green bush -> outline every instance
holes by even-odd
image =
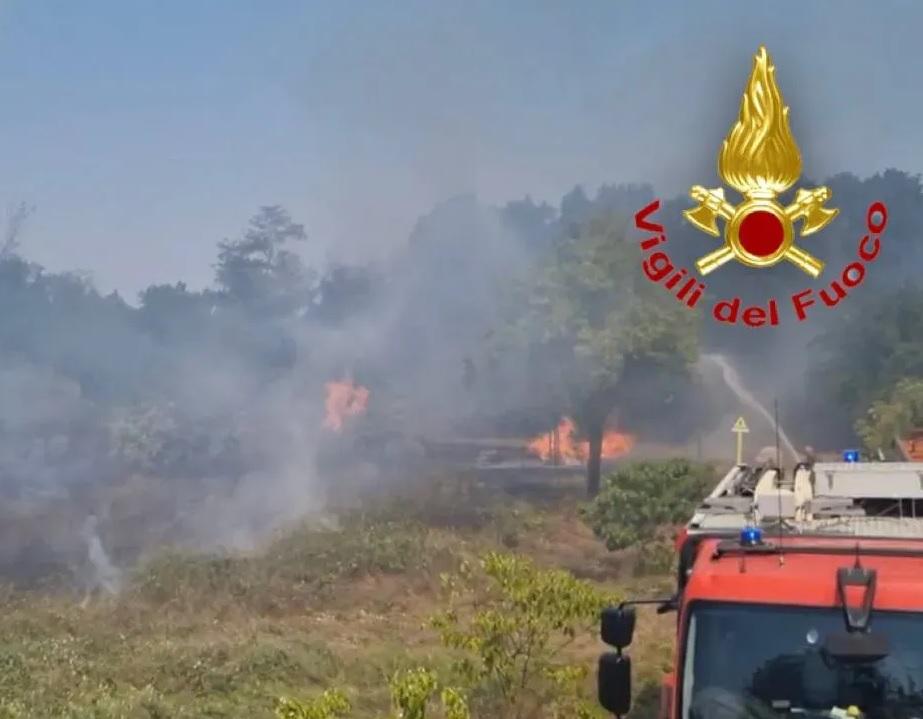
[[[906,432],[923,424],[923,379],[915,377],[907,377],[898,381],[886,397],[874,402],[863,417],[859,418],[854,426],[867,451],[889,450],[894,446],[895,440]]]
[[[427,705],[435,694],[438,687],[437,679],[433,672],[424,668],[418,669],[396,674],[391,680],[390,685],[393,709],[399,719],[425,719]]]
[[[676,553],[672,542],[667,537],[657,537],[649,541],[643,542],[638,547],[637,560],[634,570],[635,576],[661,576],[671,571],[674,567],[676,560]]]
[[[425,719],[427,712],[439,690],[440,685],[435,673],[423,667],[395,674],[390,683],[394,719]],[[470,719],[467,702],[463,693],[454,688],[444,687],[440,694],[443,719]]]
[[[341,719],[349,714],[351,706],[345,695],[338,690],[332,689],[323,692],[320,696],[308,701],[304,702],[288,698],[282,698],[278,700],[275,714],[278,719]]]
[[[449,607],[433,618],[433,624],[440,632],[444,645],[460,652],[456,668],[481,717],[532,716],[542,708],[550,709],[551,715],[557,717],[582,717],[594,715],[594,704],[583,695],[588,666],[569,663],[562,652],[578,635],[594,631],[602,608],[618,600],[561,570],[541,570],[526,558],[493,552],[486,555],[476,568],[464,564],[459,574],[443,577],[444,586],[449,593]]]
[[[443,719],[471,719],[465,695],[457,689],[449,687],[441,687],[435,672],[425,668],[417,668],[395,673],[389,682],[393,719],[425,719],[429,709],[434,708],[434,700],[438,696],[441,704],[439,716]],[[349,716],[352,707],[345,694],[338,689],[330,689],[311,700],[301,701],[289,698],[281,698],[276,701],[275,716],[279,719],[344,719]]]
[[[597,536],[604,540],[610,550],[622,549],[653,539],[664,526],[685,523],[702,500],[713,488],[716,479],[714,467],[681,459],[632,463],[607,476],[599,494],[584,510],[584,517]]]

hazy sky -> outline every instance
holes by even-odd
[[[764,42],[771,52],[809,175],[816,177],[846,169],[865,174],[893,166],[913,172],[923,171],[923,1],[686,2],[433,0],[297,2],[293,0],[0,0],[0,209],[24,200],[38,207],[24,238],[24,254],[52,269],[89,269],[103,290],[119,289],[130,300],[147,283],[183,280],[198,288],[210,282],[216,241],[237,233],[260,204],[283,204],[308,228],[310,257],[379,257],[405,240],[416,218],[437,201],[470,191],[492,204],[529,195],[553,202],[576,183],[652,180],[662,194],[684,191],[693,182],[709,182],[719,142],[735,117],[753,53]]]

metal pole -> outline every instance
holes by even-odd
[[[775,438],[776,458],[777,466],[779,469],[781,478],[781,467],[780,444],[778,413],[778,401],[776,397],[774,400],[774,420]]]

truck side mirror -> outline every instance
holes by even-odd
[[[631,660],[628,656],[612,652],[607,652],[600,657],[598,668],[598,698],[601,706],[618,717],[623,717],[629,712],[631,705]]]
[[[603,610],[601,618],[601,638],[607,644],[620,650],[630,646],[633,638],[636,616],[634,606],[623,606],[617,607],[610,607]]]

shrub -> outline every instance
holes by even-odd
[[[676,561],[676,553],[672,542],[668,538],[660,536],[642,543],[638,547],[637,560],[634,570],[635,576],[647,576],[652,575],[661,576],[671,571]]]
[[[426,719],[428,710],[433,707],[434,700],[438,694],[441,704],[441,718],[446,719],[471,719],[464,694],[455,688],[443,687],[441,693],[438,678],[434,672],[424,667],[396,673],[389,682],[393,719]],[[289,698],[277,699],[275,714],[278,719],[345,719],[351,710],[350,702],[340,690],[330,689],[312,700],[304,702]]]
[[[470,719],[466,698],[461,691],[446,686],[439,694],[439,683],[435,673],[423,667],[395,674],[390,683],[392,702],[395,719],[425,719],[427,711],[436,695],[440,695],[442,715],[445,719]]]
[[[446,646],[461,651],[456,668],[473,699],[482,707],[484,716],[532,715],[541,707],[550,707],[554,716],[589,716],[594,711],[582,692],[587,672],[585,664],[568,664],[562,651],[581,633],[595,629],[601,608],[618,600],[562,570],[539,570],[530,560],[512,555],[488,553],[475,569],[465,564],[457,575],[442,577],[450,598],[448,608],[432,619]]]
[[[340,719],[348,715],[352,707],[345,695],[337,689],[330,689],[313,699],[306,702],[301,702],[297,700],[288,698],[282,698],[277,701],[275,714],[278,719]]]
[[[855,428],[866,449],[871,452],[891,449],[897,439],[907,431],[923,424],[923,378],[909,377],[898,381],[891,390],[887,397],[874,402],[863,417],[857,420]]]
[[[424,668],[420,668],[395,675],[390,682],[392,705],[397,716],[401,719],[425,719],[426,707],[437,690],[437,681],[434,673]]]
[[[584,509],[584,516],[596,535],[604,540],[610,550],[622,549],[654,538],[662,527],[685,522],[697,506],[712,488],[715,480],[715,472],[712,466],[678,459],[664,461],[632,463],[607,476],[600,494]]]

